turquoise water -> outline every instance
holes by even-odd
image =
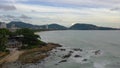
[[[62,46],[68,49],[68,50],[72,48],[80,48],[84,50],[82,51],[84,52],[80,53],[77,52],[73,54],[79,54],[84,56],[82,58],[78,58],[70,57],[67,62],[56,65],[54,64],[58,62],[57,60],[59,59],[59,58],[55,56],[53,56],[50,58],[47,58],[47,62],[45,62],[43,63],[43,67],[41,68],[120,68],[120,31],[81,31],[77,30],[75,31],[71,30],[68,30],[64,31],[54,31],[42,32],[38,33],[41,37],[43,41],[50,42],[58,43],[64,45]],[[101,50],[100,55],[97,55],[97,56],[92,53],[92,51],[96,50]],[[89,60],[86,62],[82,62],[81,59],[82,59],[85,58]],[[58,52],[57,55],[59,55],[63,52]],[[55,58],[51,59],[53,57]]]

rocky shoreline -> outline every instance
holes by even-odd
[[[62,47],[63,46],[55,43],[47,43],[47,45],[37,48],[35,48],[27,50],[23,50],[23,51],[22,55],[21,53],[17,60],[12,62],[11,60],[11,62],[7,62],[7,60],[4,61],[6,62],[3,62],[0,66],[0,68],[8,68],[10,64],[14,64],[12,65],[17,64],[19,66],[22,64],[25,64],[36,63],[43,60],[44,59],[49,56],[49,51],[50,51],[58,47]],[[10,58],[14,58],[16,57],[12,57]],[[18,67],[18,68],[19,68],[20,67]]]
[[[58,44],[52,43],[47,43],[47,45],[45,46],[41,46],[43,47],[31,49],[26,51],[21,55],[20,56],[18,60],[19,61],[22,63],[35,63],[39,61],[44,59],[45,58],[49,56],[49,51],[50,51],[56,48],[57,47],[61,47],[63,46]]]
[[[35,68],[36,68],[37,65],[39,67],[37,68],[42,68],[41,66],[47,63],[52,63],[50,62],[56,60],[54,64],[53,62],[53,65],[58,65],[62,63],[71,62],[71,60],[75,60],[79,62],[80,63],[86,63],[90,62],[88,56],[84,55],[88,53],[89,54],[91,54],[91,56],[97,56],[101,55],[101,51],[99,50],[95,50],[87,51],[87,53],[84,49],[78,48],[74,48],[64,47],[61,45],[53,43],[49,43],[45,46],[43,46],[39,48],[35,48],[33,49],[27,50],[19,56],[18,60],[14,62],[6,63],[5,63],[0,67],[3,68],[30,68],[28,67]],[[33,66],[34,66],[34,67],[30,67]]]

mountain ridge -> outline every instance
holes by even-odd
[[[85,24],[77,23],[73,25],[68,29],[75,30],[119,30],[117,28],[107,27],[98,26],[91,24]]]
[[[59,30],[118,30],[118,28],[106,27],[98,26],[91,24],[89,24],[77,23],[69,27],[65,27],[65,26],[54,23],[53,24],[41,25],[35,25],[23,22],[19,21],[12,21],[8,23],[7,26],[9,29],[14,23],[16,27],[21,28],[28,28],[37,29],[35,28],[40,29],[46,29]],[[47,29],[47,27],[48,27],[48,28]],[[120,30],[120,29],[119,28],[119,30]]]
[[[16,27],[21,28],[28,28],[37,29],[35,28],[40,29],[47,29],[46,27],[48,26],[48,29],[52,29],[59,30],[63,30],[67,29],[67,27],[57,24],[53,23],[53,24],[39,25],[35,25],[23,22],[19,21],[12,21],[8,23],[7,26],[9,28],[14,24]]]

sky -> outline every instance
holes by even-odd
[[[76,23],[80,23],[93,24],[100,26],[104,26],[120,28],[120,0],[0,0],[0,21],[8,23],[8,22],[13,21],[22,21],[28,23],[40,25],[47,24],[55,23],[69,27],[70,26]]]

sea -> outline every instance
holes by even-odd
[[[62,45],[62,47],[59,47],[49,52],[50,54],[50,56],[43,60],[37,63],[31,64],[26,64],[19,66],[17,65],[19,64],[14,64],[9,66],[9,68],[120,68],[120,31],[118,30],[61,30],[57,31],[51,31],[37,32],[36,34],[40,35],[42,41],[44,41],[48,43],[53,42],[51,43],[56,43]]]
[[[46,42],[52,42],[61,44],[65,48],[69,51],[70,50],[73,48],[80,48],[84,50],[81,52],[77,52],[73,53],[72,57],[71,56],[68,60],[67,58],[67,62],[65,62],[57,64],[56,63],[60,61],[57,61],[59,58],[53,55],[54,56],[51,56],[55,58],[49,58],[47,59],[48,61],[44,63],[43,68],[120,68],[120,31],[118,30],[64,30],[62,31],[52,31],[42,32],[38,33],[41,37],[42,40]],[[96,55],[93,53],[97,50],[99,50],[99,54],[97,55]],[[83,57],[79,57],[75,58],[73,55],[76,55],[74,54],[80,55]],[[60,52],[56,55],[60,55],[65,53]],[[83,59],[87,59],[87,61],[83,61]]]

